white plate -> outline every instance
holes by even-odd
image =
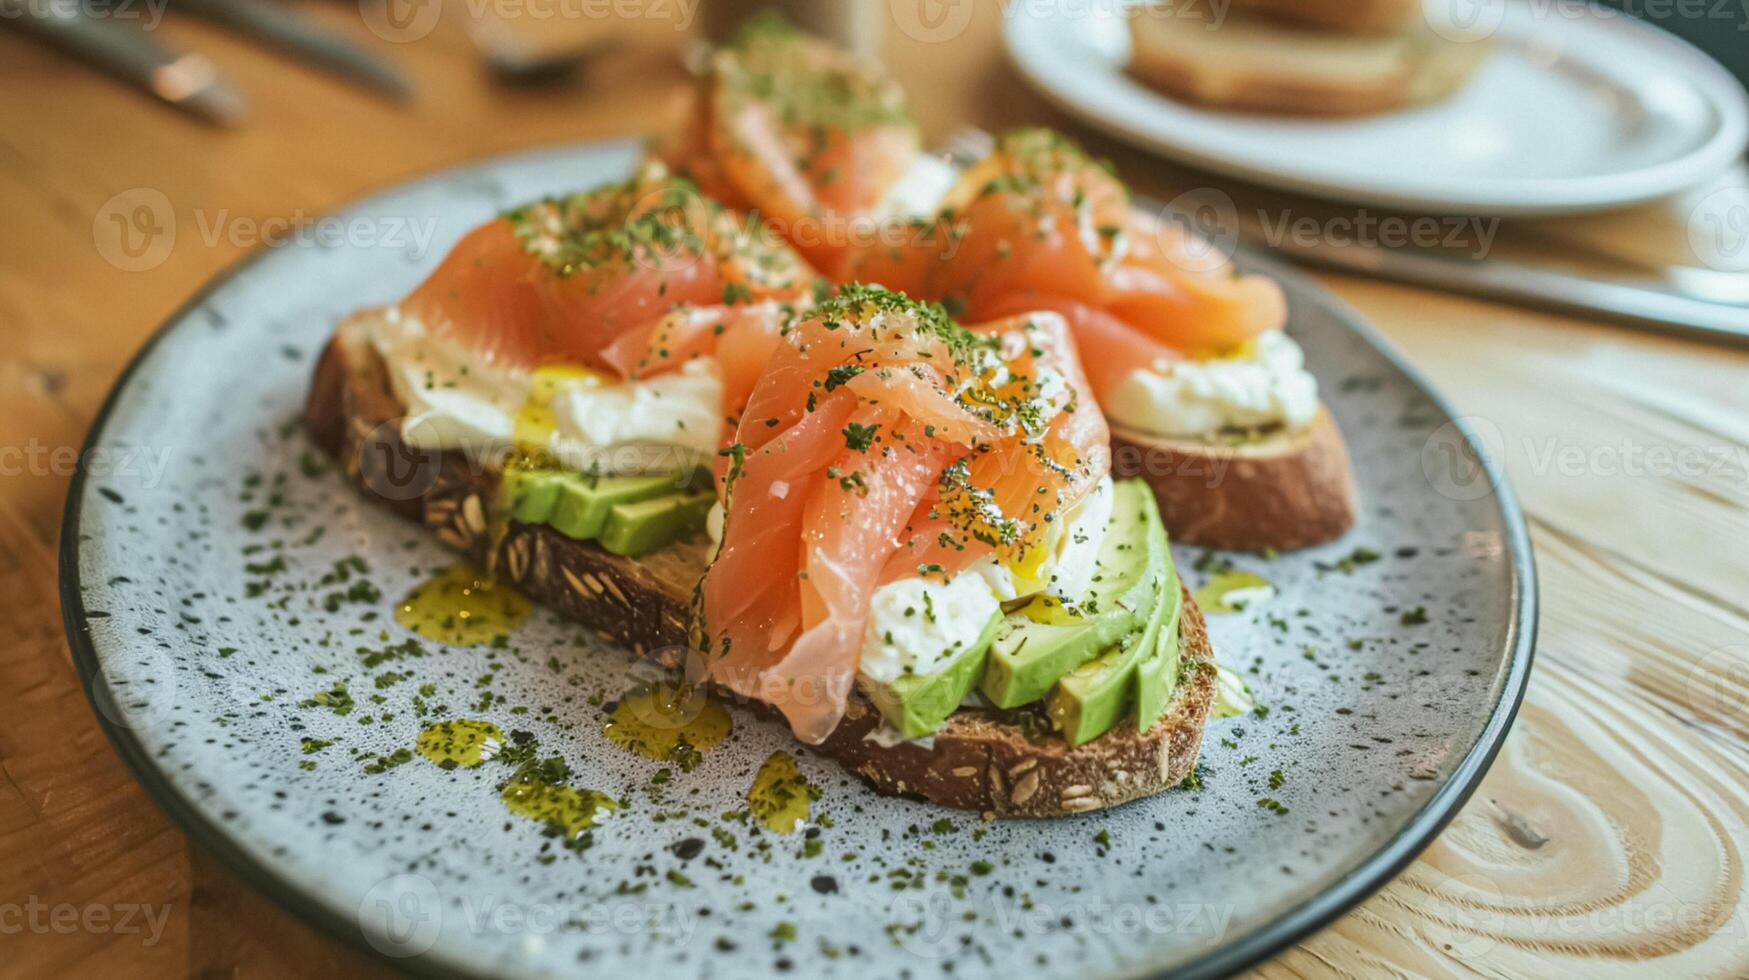
[[[1078,3],[1016,3],[1007,14],[1005,37],[1010,56],[1025,76],[1063,109],[1112,134],[1185,163],[1280,188],[1353,202],[1436,212],[1502,215],[1533,215],[1584,212],[1646,201],[1678,192],[1714,175],[1743,152],[1749,128],[1749,100],[1736,80],[1706,55],[1672,35],[1619,14],[1548,0],[1474,0],[1477,32],[1492,27],[1496,50],[1466,87],[1447,100],[1425,107],[1361,118],[1319,119],[1209,111],[1171,100],[1124,74],[1131,50],[1122,0],[1090,0]]]

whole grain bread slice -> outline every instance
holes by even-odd
[[[317,365],[304,418],[312,439],[338,460],[345,475],[367,498],[431,529],[440,539],[484,567],[493,568],[531,598],[629,648],[636,655],[675,669],[686,663],[692,594],[708,563],[708,542],[698,537],[636,560],[612,554],[589,542],[574,540],[544,525],[493,526],[487,517],[500,474],[486,461],[461,452],[418,449],[402,441],[400,421],[405,412],[388,385],[386,371],[359,322],[343,323]],[[1123,722],[1107,734],[1075,748],[1043,728],[1042,715],[962,708],[928,741],[891,744],[874,738],[881,718],[871,704],[854,697],[842,723],[816,750],[835,759],[883,794],[910,796],[995,817],[1048,817],[1114,806],[1179,784],[1192,772],[1215,693],[1213,654],[1201,613],[1186,591],[1180,629],[1180,683],[1163,717],[1144,733]]]
[[[1181,543],[1244,551],[1285,550],[1321,544],[1343,535],[1355,522],[1356,498],[1347,448],[1329,411],[1321,408],[1310,424],[1298,430],[1277,432],[1233,445],[1199,440],[1161,438],[1112,425],[1113,473],[1117,478],[1140,477],[1153,486],[1168,533]]]

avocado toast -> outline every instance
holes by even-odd
[[[1020,603],[979,630],[983,647],[960,652],[982,661],[954,676],[900,677],[883,686],[860,677],[835,723],[815,745],[881,790],[1000,816],[1047,816],[1112,806],[1175,785],[1191,771],[1215,690],[1213,660],[1200,614],[1177,581],[1152,499],[1137,483],[1106,484],[1111,498],[1098,580],[1079,597],[1090,615],[1073,614],[1042,594]],[[440,538],[543,604],[668,667],[696,669],[694,595],[714,547],[702,533],[683,533],[642,554],[615,554],[609,546],[651,534],[646,528],[697,508],[696,491],[683,488],[627,504],[607,502],[606,511],[633,517],[617,541],[600,537],[609,524],[586,519],[597,504],[571,499],[578,475],[558,479],[485,464],[466,452],[409,446],[399,437],[406,414],[367,327],[355,321],[342,324],[319,364],[306,409],[307,429],[366,495],[433,530]],[[402,473],[429,476],[385,484],[381,470],[393,459]]]

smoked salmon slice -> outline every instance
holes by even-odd
[[[1066,138],[1044,129],[1025,129],[1003,135],[991,156],[967,169],[933,221],[915,222],[904,242],[861,249],[841,266],[843,275],[940,302],[966,319],[981,320],[1035,310],[1057,311],[1072,324],[1097,392],[1103,394],[1130,369],[1158,361],[1225,353],[1286,322],[1286,304],[1278,284],[1262,276],[1236,274],[1224,257],[1210,254],[1179,225],[1133,208],[1127,189],[1111,172]]]
[[[725,390],[745,398],[795,306],[810,303],[819,277],[786,243],[699,193],[689,181],[671,176],[660,164],[645,165],[627,181],[515,209],[469,232],[401,306],[403,313],[420,319],[433,334],[460,342],[486,362],[529,368],[554,363],[582,366],[628,380],[672,369],[699,355],[724,354]]]
[[[745,24],[734,43],[714,52],[696,90],[689,95],[682,121],[655,150],[676,172],[692,177],[705,192],[737,210],[755,212],[823,271],[835,270],[856,240],[868,237],[879,225],[887,195],[910,170],[920,151],[918,131],[909,115],[901,88],[876,67],[825,41],[796,30],[778,16],[760,16]]]
[[[801,740],[817,744],[836,728],[858,669],[873,590],[896,577],[952,575],[985,555],[1018,562],[1044,544],[1050,525],[1088,494],[1109,471],[1108,430],[1092,398],[1065,321],[1054,313],[1032,314],[968,328],[952,322],[943,309],[876,287],[851,284],[791,324],[753,390],[724,462],[723,488],[726,510],[721,549],[700,587],[701,628],[710,680],[779,708]]]

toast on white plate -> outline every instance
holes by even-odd
[[[1390,31],[1351,34],[1284,20],[1278,16],[1235,9],[1218,18],[1212,9],[1171,7],[1160,15],[1141,10],[1129,19],[1133,48],[1130,70],[1140,80],[1172,97],[1212,108],[1292,115],[1345,116],[1372,114],[1437,101],[1460,89],[1487,56],[1488,43],[1443,37],[1424,17],[1412,16]],[[1287,6],[1280,0],[1265,6]]]

